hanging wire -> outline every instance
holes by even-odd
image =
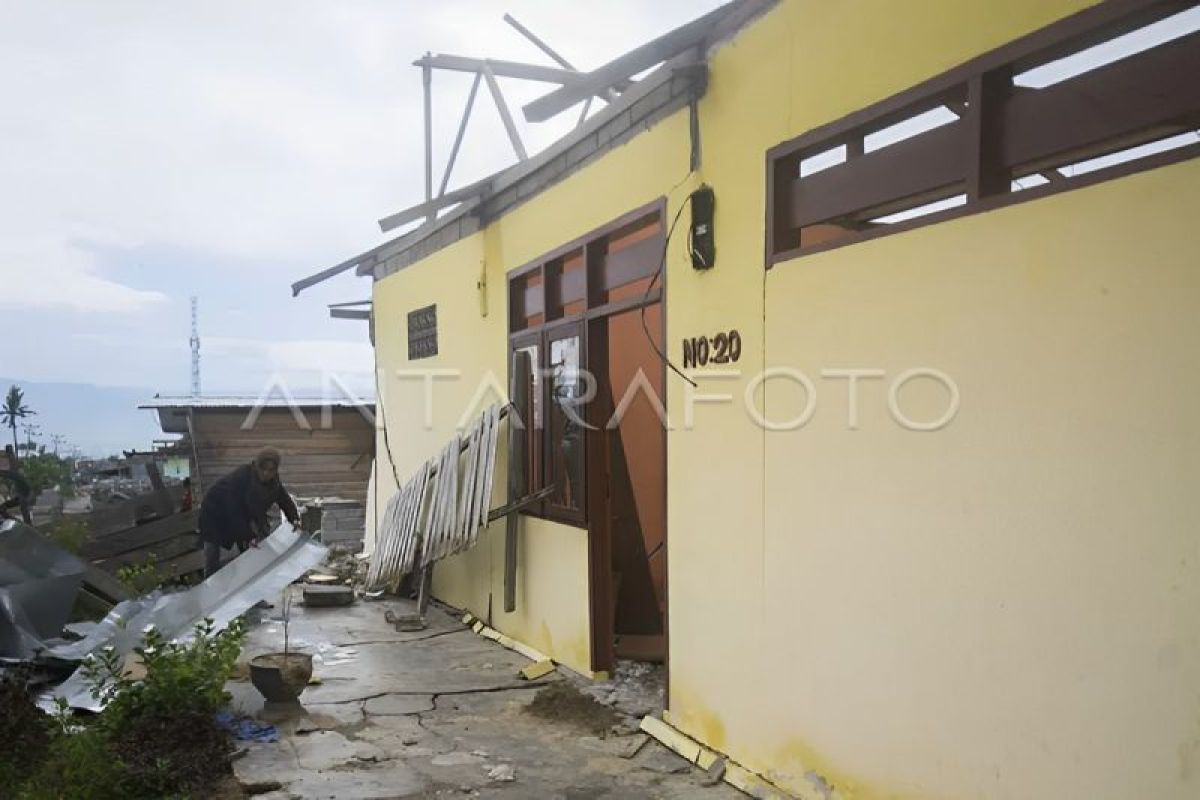
[[[640,318],[643,331],[651,347],[660,360],[676,374],[694,388],[698,387],[697,383],[681,371],[662,351],[654,340],[649,330],[646,320],[646,310],[648,299],[665,268],[671,238],[684,209],[688,205],[692,192],[679,207],[669,227],[664,241],[663,250],[658,267],[645,291],[640,311]],[[693,174],[690,170],[678,184],[672,188],[672,192],[681,185]],[[686,245],[690,256],[693,252],[690,234]]]

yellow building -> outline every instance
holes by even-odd
[[[463,204],[413,232],[342,265],[372,276],[381,420],[375,501],[379,505],[475,411],[508,391],[514,352],[543,368],[532,387],[542,424],[527,430],[528,490],[554,489],[520,518],[514,611],[504,610],[505,526],[495,522],[473,550],[436,566],[433,593],[586,676],[609,670],[621,654],[666,659],[669,724],[787,793],[804,798],[1200,798],[1200,788],[1200,288],[1196,226],[1200,216],[1200,44],[1194,3],[1062,0],[790,0],[730,4],[653,53],[663,63],[557,145],[455,196]],[[629,76],[598,71],[526,108],[531,116],[555,112]],[[570,398],[592,397],[572,419]]]

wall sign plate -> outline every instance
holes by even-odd
[[[410,311],[407,316],[408,332],[408,360],[413,360],[431,357],[438,354],[437,323],[437,316],[436,303],[416,310]]]

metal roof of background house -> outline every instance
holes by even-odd
[[[286,398],[273,396],[266,398],[248,395],[198,396],[157,396],[138,405],[138,409],[189,408],[198,409],[202,408],[213,409],[285,408],[296,407],[302,408],[341,407],[349,408],[374,407],[374,399],[352,399],[343,397],[323,398],[310,398],[304,397]]]

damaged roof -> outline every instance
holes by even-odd
[[[576,74],[574,78],[522,108],[528,121],[543,121],[587,98],[624,88],[610,104],[543,151],[486,178],[379,220],[384,232],[424,219],[425,223],[378,246],[292,284],[293,295],[350,269],[378,280],[408,266],[477,231],[525,201],[557,183],[606,152],[626,142],[674,112],[696,102],[707,89],[707,60],[711,51],[770,8],[778,0],[734,0],[589,72]],[[657,65],[661,66],[638,81],[631,77]]]

